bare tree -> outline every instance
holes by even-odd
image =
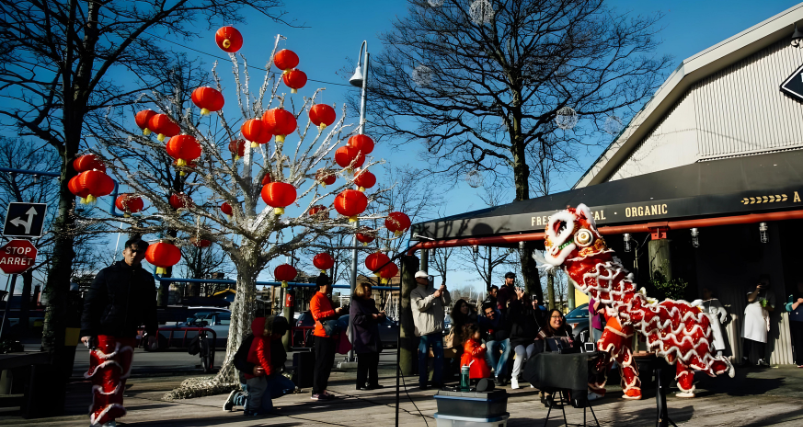
[[[408,16],[395,21],[393,29],[381,36],[385,50],[374,58],[368,103],[371,110],[384,112],[371,118],[376,131],[396,144],[423,142],[433,174],[456,180],[469,172],[509,179],[515,187],[515,200],[528,200],[532,195],[530,184],[532,169],[546,176],[563,168],[576,167],[579,153],[604,140],[591,137],[610,116],[631,116],[663,81],[661,74],[671,62],[669,57],[655,57],[657,23],[661,15],[643,16],[619,15],[606,6],[605,0],[486,0],[490,8],[476,8],[476,1],[446,0],[438,7],[425,0],[409,0]],[[539,292],[537,271],[527,249],[520,254],[528,290]]]
[[[450,271],[449,262],[450,258],[454,255],[455,247],[449,247],[447,248],[436,248],[430,250],[430,262],[435,271],[440,275],[441,281],[441,285],[447,285],[447,276]],[[455,270],[455,263],[451,263],[451,269]]]

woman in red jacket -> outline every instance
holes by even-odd
[[[461,357],[461,366],[470,366],[469,372],[469,376],[471,380],[478,379],[487,378],[491,376],[490,369],[485,359],[486,348],[485,344],[481,343],[481,335],[479,330],[479,326],[475,323],[470,323],[463,326],[464,331],[463,336],[467,338],[464,345],[464,351]]]
[[[332,336],[332,330],[328,325],[336,322],[327,322],[335,319],[342,313],[342,308],[333,309],[331,300],[328,295],[331,291],[332,280],[325,274],[320,274],[316,281],[318,291],[310,300],[310,310],[315,323],[313,334],[315,359],[312,394],[311,400],[328,400],[333,399],[334,395],[326,391],[330,374],[334,363],[336,347],[336,343]]]

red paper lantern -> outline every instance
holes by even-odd
[[[190,197],[183,193],[173,193],[169,199],[169,203],[173,208],[177,210],[188,209],[196,206]]]
[[[370,229],[369,227],[362,227],[361,230],[364,230],[356,234],[356,239],[361,242],[366,246],[370,243],[375,240],[375,231]]]
[[[314,124],[321,130],[325,129],[327,126],[331,126],[336,120],[336,114],[334,108],[325,104],[316,104],[311,107],[309,113],[310,121]]]
[[[219,28],[215,35],[215,41],[219,48],[229,53],[237,52],[243,46],[243,39],[241,33],[233,27],[229,26]]]
[[[77,196],[81,197],[81,203],[93,203],[97,198],[111,194],[114,189],[115,183],[109,176],[102,172],[93,170],[83,172],[74,178],[75,182],[70,190]],[[70,187],[68,182],[68,189]]]
[[[274,276],[276,280],[281,282],[281,286],[284,288],[288,288],[288,282],[294,280],[298,274],[297,270],[292,266],[288,264],[284,264],[275,268],[274,272]]]
[[[329,170],[323,169],[319,169],[316,174],[316,179],[324,188],[328,185],[331,185],[335,183],[337,178],[336,174]]]
[[[376,183],[376,178],[374,174],[367,170],[362,170],[355,173],[354,184],[359,187],[358,191],[364,192],[365,189],[373,187]]]
[[[73,163],[73,166],[76,172],[82,172],[90,170],[97,170],[101,172],[106,172],[106,167],[102,160],[94,154],[86,154],[88,155],[83,155],[76,158]]]
[[[223,108],[225,101],[223,95],[218,90],[211,87],[204,86],[196,89],[192,92],[191,97],[192,101],[197,107],[201,108],[201,115],[207,115],[211,112],[216,112]]]
[[[148,126],[150,130],[158,134],[157,139],[162,142],[167,137],[172,137],[178,135],[180,132],[180,127],[165,114],[155,114],[149,119]]]
[[[233,140],[229,143],[228,147],[230,151],[235,162],[239,160],[239,158],[244,156],[245,150],[245,140],[241,139],[236,139],[238,140]]]
[[[385,221],[385,225],[388,230],[392,232],[397,236],[401,235],[405,231],[411,226],[411,221],[409,217],[405,214],[401,212],[391,212],[388,216]]]
[[[291,88],[291,93],[297,93],[297,89],[303,88],[307,81],[307,77],[305,73],[297,69],[292,69],[283,73],[282,79],[285,85]]]
[[[269,172],[265,174],[266,175],[262,178],[262,182],[261,182],[263,186],[273,182],[272,178],[270,173]]]
[[[138,112],[135,116],[135,121],[138,127],[142,130],[144,135],[150,135],[152,130],[149,127],[149,122],[151,118],[157,114],[154,110],[146,109]]]
[[[344,168],[351,170],[362,166],[365,160],[365,155],[356,148],[349,146],[344,146],[337,149],[335,153],[335,160],[337,164]]]
[[[322,271],[320,272],[325,274],[327,270],[331,269],[334,265],[335,261],[331,255],[327,253],[319,253],[313,257],[313,263],[315,267]]]
[[[151,264],[157,267],[156,274],[165,274],[167,268],[171,267],[176,264],[181,260],[181,252],[176,246],[168,242],[161,241],[157,243],[149,245],[145,253],[146,260]]]
[[[231,206],[231,205],[226,202],[223,202],[220,207],[221,211],[226,215],[228,216],[232,216],[233,214],[233,210]]]
[[[375,145],[374,141],[369,137],[365,135],[359,134],[353,136],[349,138],[347,145],[353,147],[357,149],[364,155],[370,154],[373,150]]]
[[[265,112],[262,119],[268,127],[268,129],[276,138],[276,142],[284,142],[285,136],[295,131],[297,127],[296,117],[288,111],[281,108],[275,108]]]
[[[299,65],[299,57],[292,51],[287,49],[283,49],[278,52],[274,55],[274,64],[285,73]]]
[[[168,155],[176,160],[175,165],[179,167],[183,167],[193,162],[199,158],[202,152],[202,148],[196,139],[196,138],[190,135],[176,135],[178,136],[171,137],[166,145],[166,150]],[[186,174],[182,169],[180,175],[184,176]]]
[[[323,214],[328,212],[328,208],[326,206],[322,205],[315,205],[311,207],[310,207],[308,211],[308,216],[313,216],[319,214],[323,215]]]
[[[377,274],[384,265],[390,262],[390,258],[383,253],[379,252],[375,252],[375,253],[368,255],[365,260],[365,266],[371,271]]]
[[[394,263],[388,264],[379,271],[378,275],[380,278],[380,282],[384,284],[388,283],[390,280],[398,274],[399,270],[398,266]]]
[[[368,199],[363,193],[356,190],[343,190],[335,199],[334,205],[336,210],[343,215],[349,217],[349,222],[357,222],[357,216],[367,209]]]
[[[144,207],[144,203],[141,197],[128,193],[124,193],[119,195],[115,201],[115,205],[117,209],[124,212],[124,217],[129,217],[131,213],[137,213],[141,211]]]
[[[195,246],[199,248],[205,248],[211,246],[212,242],[210,240],[204,239],[200,239],[195,237],[191,237],[193,238],[190,238],[190,242]]]
[[[273,207],[276,215],[280,215],[284,213],[284,208],[295,202],[297,195],[295,187],[290,184],[281,182],[273,182],[263,186],[261,193],[262,198],[269,206]]]
[[[265,144],[270,140],[271,136],[270,130],[261,119],[249,119],[241,127],[241,134],[249,141],[251,141],[251,147],[256,148],[260,144]]]

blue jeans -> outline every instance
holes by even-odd
[[[509,359],[511,347],[509,338],[499,341],[486,341],[486,357],[489,367],[494,369],[494,375],[497,377],[502,376],[506,373],[507,363]],[[500,349],[502,353],[500,358],[499,354]]]
[[[443,339],[441,331],[427,335],[421,336],[419,343],[419,386],[424,387],[427,385],[428,373],[428,348],[432,347],[434,356],[433,367],[433,376],[432,383],[435,385],[442,385],[442,374],[444,354],[443,351]]]
[[[257,377],[247,380],[246,384],[242,384],[245,393],[239,393],[234,399],[234,406],[243,406],[248,411],[263,413],[267,413],[273,410],[272,399],[276,399],[292,392],[295,388],[295,384],[288,378],[280,374],[274,374],[269,376]]]

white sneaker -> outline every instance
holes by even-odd
[[[511,389],[519,389],[520,387],[517,378],[513,377],[510,382],[511,386]]]
[[[762,358],[760,358],[757,362],[756,366],[769,366],[769,364]]]
[[[535,387],[535,386],[531,384],[529,387],[534,389]]]
[[[684,391],[680,390],[682,391],[676,393],[675,396],[681,398],[693,398],[696,396],[694,392],[692,391]]]

